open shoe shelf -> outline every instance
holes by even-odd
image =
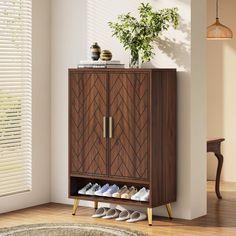
[[[85,200],[99,202],[111,203],[119,205],[130,205],[144,207],[151,207],[150,203],[149,202],[130,200],[132,199],[125,199],[109,197],[102,196],[90,195],[78,194],[78,190],[84,187],[87,183],[91,182],[92,183],[97,183],[102,186],[107,183],[111,185],[115,184],[119,186],[120,188],[124,185],[126,185],[129,187],[133,186],[139,190],[140,188],[144,187],[149,188],[149,185],[147,184],[144,185],[139,183],[138,184],[130,183],[122,181],[116,181],[108,178],[101,180],[102,179],[92,178],[93,179],[86,177],[87,178],[81,177],[77,177],[71,176],[70,179],[70,195],[69,197],[74,199],[77,198],[81,200]]]

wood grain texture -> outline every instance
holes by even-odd
[[[125,222],[118,222],[114,220],[95,219],[90,216],[94,213],[94,208],[79,207],[76,216],[71,216],[72,206],[57,204],[49,204],[30,208],[4,214],[0,214],[0,228],[27,224],[50,223],[75,223],[98,224],[103,224],[111,226],[123,227],[142,231],[146,233],[150,236],[208,236],[212,235],[223,236],[232,236],[236,235],[236,184],[230,183],[222,183],[222,191],[224,198],[223,200],[218,200],[215,196],[214,188],[215,182],[208,182],[208,207],[207,215],[191,221],[177,219],[169,220],[168,218],[158,217],[153,217],[153,226],[149,227],[146,221],[139,222],[134,224],[130,224]],[[97,206],[101,206],[99,202]],[[145,208],[142,212],[146,212]]]
[[[78,189],[88,182],[97,182],[101,184],[106,181],[120,186],[121,183],[133,185],[139,188],[143,186],[150,188],[151,192],[149,201],[146,205],[150,207],[155,207],[169,203],[176,200],[176,156],[177,90],[176,69],[70,69],[70,85],[69,89],[70,99],[69,103],[70,111],[69,149],[70,157],[69,164],[70,168],[69,175],[69,197],[76,197]],[[107,129],[111,130],[112,136],[102,140],[102,125],[101,123],[103,114],[112,119],[112,126],[107,123]],[[91,120],[91,124],[88,129],[80,128],[80,121],[86,128],[89,120]],[[77,108],[83,106],[83,111]],[[122,198],[118,201],[122,205]],[[139,204],[132,203],[134,206]]]
[[[149,93],[149,73],[111,73],[109,75],[109,116],[111,116],[113,120],[113,136],[110,140],[109,154],[110,158],[110,176],[113,177],[146,180],[148,179],[149,167],[149,124],[149,99],[148,101]]]
[[[157,71],[153,71],[151,87],[151,115],[152,119],[151,124],[151,167],[151,201],[154,207],[176,201],[177,181],[176,165],[177,155],[176,146],[177,138],[177,88],[176,71],[174,70],[164,71],[161,70]]]
[[[106,84],[107,74],[103,73],[72,73],[69,82],[69,97],[70,101],[69,104],[69,136],[70,140],[69,144],[70,156],[70,174],[74,173],[92,175],[107,175],[107,140],[103,138],[103,117],[106,116],[107,109],[106,108],[107,104],[106,97]]]
[[[151,184],[151,189],[150,200],[154,207],[165,203],[164,200],[164,192],[162,191],[163,185],[163,170],[162,139],[162,118],[163,106],[162,102],[163,97],[162,82],[162,75],[160,71],[155,73],[155,78],[157,79],[152,79],[151,84],[151,94],[150,98],[151,102],[151,115],[152,113],[150,125],[151,135],[150,143],[151,151],[150,157],[151,163],[151,180],[150,178]]]
[[[166,73],[162,73],[163,81],[162,87],[163,91],[163,106],[162,119],[163,123],[162,127],[162,146],[163,150],[162,154],[163,158],[163,187],[162,189],[165,195],[165,202],[172,202],[176,201],[177,185],[177,172],[176,174],[177,166],[177,158],[176,160],[177,152],[177,86],[176,73],[170,71]]]

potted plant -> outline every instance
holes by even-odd
[[[148,2],[147,4],[141,3],[138,9],[139,15],[139,19],[137,19],[130,14],[132,13],[123,14],[118,16],[117,22],[108,22],[113,34],[112,36],[116,36],[119,40],[124,46],[125,50],[130,50],[131,56],[130,67],[135,68],[139,67],[139,60],[140,58],[142,63],[147,62],[151,60],[155,54],[153,51],[153,44],[155,40],[159,37],[161,32],[168,30],[170,26],[177,27],[179,23],[179,16],[177,8],[166,8],[158,11],[154,11],[151,5]]]

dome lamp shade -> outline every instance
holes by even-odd
[[[228,40],[233,38],[233,33],[231,29],[224,25],[220,23],[219,18],[218,10],[219,8],[219,0],[216,0],[216,22],[213,24],[207,27],[207,39],[210,40]]]

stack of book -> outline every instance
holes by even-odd
[[[120,61],[116,60],[108,61],[100,61],[102,60],[94,61],[89,60],[85,61],[80,61],[80,62],[77,67],[80,68],[124,68],[124,64],[121,64]]]

